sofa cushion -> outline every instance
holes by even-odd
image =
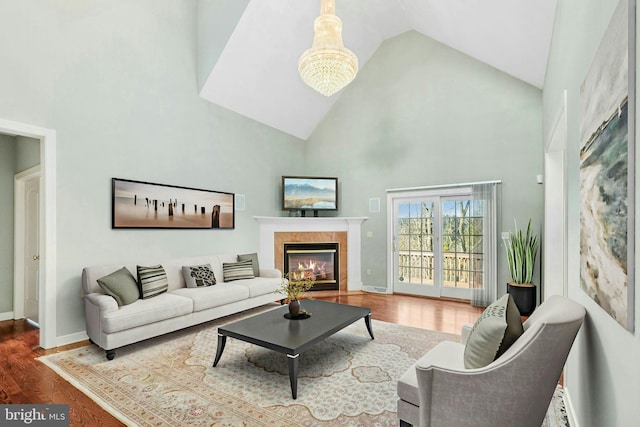
[[[112,296],[117,302],[118,306],[122,306],[130,304],[138,300],[140,296],[136,280],[126,267],[122,267],[122,268],[114,272],[100,278],[96,280],[106,294]]]
[[[138,281],[140,289],[140,294],[143,299],[151,298],[168,291],[168,280],[164,269],[161,264],[148,267],[138,265],[137,268]]]
[[[468,369],[485,367],[506,351],[517,338],[524,333],[519,312],[510,294],[506,294],[500,299],[488,306],[475,323],[466,343],[464,354],[464,366]]]
[[[182,271],[185,281],[187,288],[193,288],[211,286],[216,284],[216,279],[210,264],[194,266],[183,266]]]
[[[150,299],[140,299],[133,303],[122,307],[114,311],[105,314],[102,323],[102,328],[104,333],[112,333],[121,331],[144,325],[148,325],[153,328],[152,323],[188,314],[193,311],[193,303],[190,299],[168,293],[167,292]]]
[[[281,287],[281,279],[268,278],[264,277],[257,277],[253,279],[246,279],[234,281],[233,284],[234,284],[246,287],[249,291],[250,297],[254,297],[270,293],[274,293],[274,301],[282,298],[283,296],[277,292]]]
[[[251,260],[252,262],[253,273],[255,277],[259,277],[260,275],[260,269],[259,264],[258,257],[257,253],[252,253],[250,254],[244,254],[238,255],[238,261],[242,261]]]
[[[243,261],[232,263],[223,263],[223,277],[225,282],[244,279],[253,279],[255,276],[253,272],[252,260]]]
[[[234,284],[219,283],[215,286],[195,288],[182,288],[171,291],[171,294],[177,295],[182,297],[189,298],[193,303],[193,311],[196,312],[232,303],[238,301],[249,299],[249,289],[243,286],[239,286]]]

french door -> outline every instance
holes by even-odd
[[[391,234],[392,283],[394,292],[434,297],[448,297],[470,299],[472,283],[482,272],[482,212],[478,209],[479,205],[471,200],[470,192],[458,193],[396,195],[392,197]]]
[[[440,255],[437,249],[439,242],[439,215],[434,214],[438,204],[438,198],[421,197],[417,198],[396,198],[393,203],[394,217],[393,247],[394,273],[394,292],[398,292],[437,297],[441,296],[441,277],[439,277],[440,269],[435,267],[441,262]]]

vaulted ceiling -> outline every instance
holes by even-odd
[[[330,97],[325,97],[305,85],[297,75],[298,56],[312,45],[314,20],[320,13],[320,0],[252,0],[238,6],[238,0],[212,0],[216,3],[210,16],[225,17],[224,25],[201,18],[199,26],[216,25],[229,28],[217,56],[207,68],[201,83],[200,96],[209,101],[300,138],[307,139],[346,88]],[[336,14],[343,22],[344,45],[358,55],[360,71],[367,67],[367,62],[385,40],[411,30],[416,31],[538,88],[543,86],[557,0],[336,0]],[[209,31],[200,34],[216,34]]]

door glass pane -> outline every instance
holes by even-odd
[[[398,264],[398,281],[403,282],[433,285],[433,224],[433,202],[412,201],[398,203]]]
[[[478,274],[477,266],[481,266],[482,246],[482,212],[481,207],[474,204],[469,199],[447,200],[442,202],[443,230],[442,250],[443,254],[443,286],[469,289],[472,278],[471,274]]]

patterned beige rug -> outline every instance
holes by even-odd
[[[396,381],[415,360],[443,340],[458,341],[459,336],[373,321],[374,340],[370,340],[363,320],[353,324],[301,355],[299,364],[298,399],[292,400],[286,361],[283,355],[230,338],[218,366],[211,367],[217,344],[216,327],[265,310],[261,308],[119,349],[114,361],[107,361],[103,351],[92,345],[43,357],[39,359],[127,425],[138,426],[387,426],[399,425],[396,415]],[[544,426],[553,427],[563,425],[561,401],[555,399],[551,406]]]

